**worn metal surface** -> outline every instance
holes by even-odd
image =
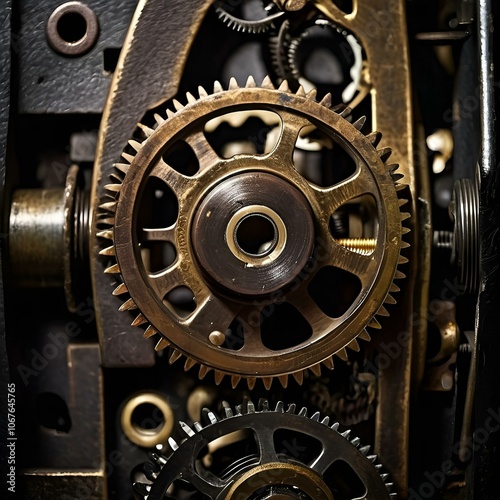
[[[19,72],[17,80],[19,84],[19,97],[18,108],[20,113],[101,113],[104,106],[112,75],[104,70],[104,49],[120,49],[138,0],[125,0],[118,2],[106,0],[89,0],[85,2],[96,14],[100,28],[97,42],[90,51],[79,57],[68,57],[55,51],[49,46],[46,36],[46,27],[50,15],[62,2],[58,0],[23,0],[16,3],[21,19],[21,31],[13,35],[14,54],[19,58]]]
[[[66,388],[68,412],[71,418],[71,427],[68,432],[48,432],[41,428],[37,435],[36,450],[42,453],[30,458],[30,468],[23,471],[22,483],[26,490],[26,498],[35,499],[63,498],[63,493],[68,496],[64,498],[89,498],[103,500],[107,499],[105,482],[104,459],[104,425],[103,384],[101,371],[99,346],[88,344],[68,345],[67,359],[60,359],[67,367],[67,384]]]
[[[373,127],[383,133],[384,143],[393,149],[393,160],[399,164],[404,177],[402,181],[408,184],[412,197],[412,232],[409,239],[413,245],[408,255],[411,263],[406,280],[403,284],[401,298],[387,329],[398,334],[410,331],[410,337],[399,343],[401,349],[398,356],[384,369],[379,372],[379,404],[377,409],[376,450],[393,477],[401,495],[407,490],[409,436],[410,396],[413,339],[419,343],[426,334],[425,327],[419,331],[412,320],[412,311],[421,312],[420,297],[426,299],[426,277],[429,272],[428,263],[419,259],[417,248],[425,248],[424,252],[430,250],[429,233],[425,226],[429,220],[421,220],[417,207],[417,196],[425,200],[431,199],[425,179],[428,174],[422,164],[416,172],[414,161],[414,131],[405,2],[401,0],[375,0],[370,2],[358,1],[353,2],[353,13],[345,14],[329,0],[314,0],[319,9],[333,21],[351,30],[365,49],[369,65],[368,69],[372,86],[372,100],[374,112]],[[414,295],[416,277],[425,288]],[[393,335],[380,336],[381,341],[395,340]]]
[[[95,216],[98,205],[105,200],[104,186],[109,183],[109,176],[114,170],[113,164],[119,160],[124,147],[132,136],[137,124],[141,119],[145,111],[175,95],[182,75],[182,70],[195,34],[210,4],[211,0],[178,0],[170,2],[167,10],[162,0],[140,1],[112,84],[109,98],[103,118],[97,152],[91,197],[93,203],[92,212]],[[103,273],[107,263],[98,255],[103,243],[95,236],[99,229],[98,222],[94,216],[92,225],[90,246],[91,266],[98,331],[101,339],[103,362],[104,366],[151,366],[154,362],[154,352],[138,330],[131,327],[127,314],[108,316],[107,311],[117,311],[122,303],[121,298],[112,296],[111,292],[116,284],[116,279]],[[151,33],[155,34],[155,64],[151,64]],[[176,27],[167,30],[165,26]]]

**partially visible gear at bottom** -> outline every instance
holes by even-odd
[[[169,443],[173,452],[169,458],[155,453],[151,454],[152,463],[144,464],[143,471],[148,483],[138,481],[134,486],[136,491],[143,499],[156,500],[167,498],[181,498],[222,500],[237,499],[261,500],[276,499],[325,500],[359,499],[388,500],[397,498],[397,493],[391,493],[392,484],[388,482],[388,474],[381,473],[382,466],[377,461],[377,456],[370,453],[370,446],[361,446],[359,438],[350,436],[350,430],[340,433],[338,422],[330,423],[329,416],[321,419],[318,411],[308,418],[306,407],[297,412],[294,403],[285,410],[284,402],[278,402],[274,410],[270,409],[268,400],[261,400],[257,410],[251,401],[234,409],[224,402],[224,416],[220,419],[211,410],[203,409],[204,425],[196,423],[191,427],[180,421],[181,432],[187,437],[179,443],[170,437]]]

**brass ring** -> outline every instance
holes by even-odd
[[[135,444],[140,446],[149,448],[161,443],[166,443],[172,433],[174,425],[174,414],[167,400],[163,396],[158,393],[152,392],[144,392],[135,395],[130,398],[122,409],[121,418],[121,425],[124,432],[128,439]],[[139,406],[145,404],[150,404],[156,407],[163,416],[163,422],[158,421],[158,426],[150,429],[141,427],[135,424],[132,420],[133,413]]]

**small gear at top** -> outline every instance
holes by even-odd
[[[124,298],[120,311],[135,312],[134,326],[146,325],[145,338],[157,336],[157,351],[169,347],[171,363],[183,357],[186,371],[198,364],[200,379],[213,370],[217,385],[228,375],[234,388],[243,377],[251,389],[260,378],[267,389],[277,377],[285,388],[290,374],[301,384],[305,369],[320,375],[321,365],[333,370],[335,356],[347,361],[349,350],[360,351],[358,340],[370,340],[368,329],[381,328],[376,316],[388,316],[385,304],[395,304],[392,294],[400,290],[393,281],[404,277],[398,266],[407,262],[400,249],[410,246],[401,237],[410,230],[401,223],[411,215],[400,210],[407,201],[397,195],[405,187],[395,165],[388,164],[390,148],[376,149],[381,137],[378,132],[363,135],[364,117],[351,124],[343,116],[349,111],[343,106],[332,108],[329,94],[317,103],[315,91],[292,93],[285,81],[277,90],[267,77],[259,88],[251,77],[242,89],[233,78],[227,91],[217,82],[211,95],[200,87],[198,99],[188,93],[186,106],[174,99],[175,111],[168,109],[166,119],[156,114],[157,129],[141,126],[145,139],[141,142],[132,139],[123,155],[125,162],[117,164],[113,183],[106,186],[108,197],[101,206],[103,222],[111,226],[98,235],[113,242],[100,253],[114,262],[105,270],[123,280],[113,293]],[[267,125],[256,132],[256,138],[264,144],[260,153],[246,152],[248,140],[222,146],[210,135],[228,115],[249,114],[266,115]],[[320,182],[301,170],[309,168],[308,160],[299,162],[295,154],[297,142],[312,137],[326,163],[325,178]],[[332,218],[340,212],[349,225],[337,236]]]

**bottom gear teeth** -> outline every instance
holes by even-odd
[[[282,387],[286,389],[288,385],[288,375],[278,376],[280,382],[282,386]]]
[[[307,417],[307,409],[306,407],[302,407],[304,408],[300,408],[302,409],[300,410],[298,415],[300,416]]]
[[[231,378],[231,385],[233,389],[235,389],[241,380],[241,376],[235,375],[234,374]]]
[[[288,406],[286,413],[293,414],[295,414],[296,410],[296,404],[292,403]]]
[[[173,349],[169,359],[169,363],[172,364],[174,363],[182,357],[182,353],[178,351],[175,349]]]
[[[292,375],[296,381],[299,385],[302,385],[303,381],[303,372],[302,371],[298,372],[292,373]]]
[[[342,349],[336,352],[335,355],[339,357],[341,359],[346,362],[348,361],[348,356],[347,352],[345,348],[342,348]]]
[[[249,389],[249,390],[253,390],[255,386],[256,382],[257,379],[254,377],[251,377],[247,378],[247,385]]]
[[[262,378],[262,381],[266,390],[270,390],[272,383],[273,379],[270,377],[266,377]]]
[[[275,408],[275,412],[280,413],[284,413],[284,403],[282,401],[278,401]]]
[[[216,385],[220,385],[225,376],[225,374],[219,371],[215,371],[214,376],[215,381]]]

